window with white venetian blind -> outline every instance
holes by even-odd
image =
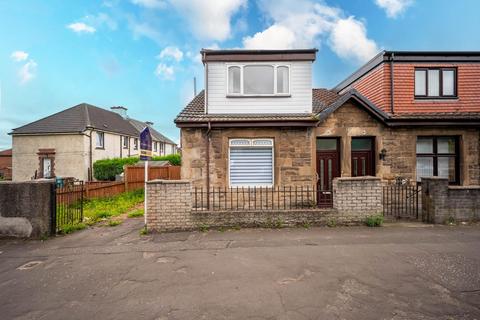
[[[231,139],[229,143],[229,178],[231,187],[257,187],[262,186],[266,187],[273,186],[274,177],[273,170],[274,159],[273,158],[274,151],[273,146],[273,139]]]

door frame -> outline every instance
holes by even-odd
[[[372,141],[371,148],[370,150],[357,150],[355,151],[364,152],[371,152],[371,162],[370,169],[374,177],[375,175],[376,177],[376,136],[352,136],[350,142],[350,164],[351,168],[350,172],[352,177],[353,177],[353,152],[355,152],[352,147],[352,141],[355,139],[369,139]]]

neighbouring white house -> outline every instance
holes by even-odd
[[[121,106],[111,107],[112,111],[83,103],[12,130],[12,168],[14,181],[22,181],[37,178],[60,177],[72,177],[84,180],[93,180],[92,166],[95,161],[108,158],[137,156],[139,152],[139,134],[147,125],[150,129],[153,141],[152,150],[154,156],[167,155],[177,153],[177,145],[152,127],[153,123],[132,119],[127,116],[127,109]]]

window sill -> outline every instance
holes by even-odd
[[[261,95],[263,94],[255,95],[239,95],[227,94],[226,97],[229,98],[287,98],[291,97],[291,94],[267,94]]]
[[[460,98],[456,97],[414,97],[414,101],[423,103],[426,102],[458,102]]]
[[[96,150],[105,150],[105,148],[103,147],[95,147]]]

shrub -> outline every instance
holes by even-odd
[[[383,216],[381,215],[375,215],[367,217],[365,222],[367,226],[372,227],[378,227],[382,225],[383,223]]]
[[[178,166],[182,165],[181,164],[181,155],[179,154],[173,154],[169,155],[163,156],[158,156],[152,157],[152,161],[169,161],[171,165]]]
[[[124,165],[131,165],[135,164],[139,161],[139,157],[131,157],[127,158],[117,158],[97,160],[93,165],[94,175],[95,179],[100,180],[115,181],[115,176],[122,173]]]

